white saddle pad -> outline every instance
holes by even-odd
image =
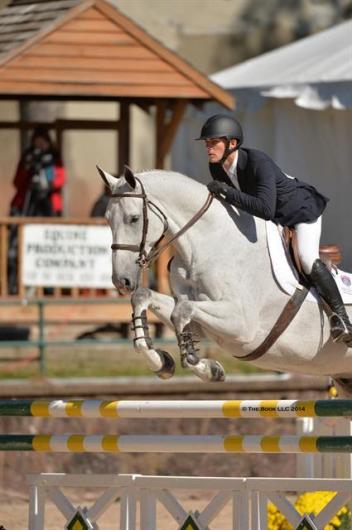
[[[284,242],[283,237],[282,228],[267,220],[266,227],[268,248],[275,279],[285,293],[292,295],[299,284],[298,276]],[[352,274],[343,271],[338,269],[333,269],[332,274],[342,296],[345,305],[352,304]],[[311,289],[306,300],[317,303],[318,300],[314,289]]]

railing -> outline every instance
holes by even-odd
[[[26,480],[30,490],[29,517],[29,530],[44,530],[45,526],[45,514],[46,501],[51,500],[64,517],[67,525],[73,529],[76,521],[79,528],[96,528],[97,521],[116,500],[120,500],[119,507],[119,529],[124,530],[150,529],[163,528],[159,509],[161,505],[177,527],[183,529],[206,530],[215,518],[220,515],[222,519],[222,527],[237,530],[268,530],[268,503],[272,501],[296,530],[323,530],[340,508],[351,501],[351,480],[343,479],[253,478],[155,476],[129,475],[88,475],[43,473],[38,475],[29,475]],[[329,499],[318,515],[308,514],[300,514],[294,504],[292,493],[315,492],[336,492],[336,495]],[[77,506],[77,497],[82,489],[93,488],[101,494],[92,506],[84,506],[84,497]],[[74,488],[74,495],[70,498],[63,488]],[[201,494],[211,499],[200,503],[197,497]]]
[[[128,300],[116,298],[99,298],[75,299],[53,299],[47,298],[31,300],[0,300],[0,308],[6,307],[6,322],[10,321],[31,326],[38,326],[38,338],[34,340],[0,340],[0,348],[26,348],[33,347],[38,349],[38,356],[32,358],[33,361],[39,361],[40,372],[43,376],[46,370],[45,361],[47,347],[65,347],[74,345],[87,346],[122,344],[131,344],[128,334],[131,318],[131,307]],[[104,324],[108,322],[113,322],[120,325],[121,338],[104,340],[100,339],[79,339],[51,340],[47,338],[45,330],[48,324]],[[156,325],[155,342],[176,342],[162,337],[162,325],[156,317],[149,315],[149,322]],[[0,323],[4,321],[4,312],[0,310]],[[69,311],[69,306],[74,306],[78,309],[73,313]],[[98,304],[100,311],[95,310]]]
[[[130,299],[118,297],[115,289],[68,286],[43,285],[29,286],[25,285],[22,274],[25,257],[23,253],[23,238],[25,225],[53,225],[105,226],[107,222],[102,218],[51,218],[29,217],[2,217],[0,221],[0,325],[14,325],[25,324],[31,326],[38,325],[38,338],[34,340],[0,340],[0,348],[9,347],[37,347],[41,373],[45,373],[45,351],[48,346],[89,345],[106,344],[107,341],[92,340],[47,340],[46,329],[48,324],[57,323],[78,324],[103,324],[109,322],[119,324],[124,338],[108,341],[110,345],[126,343],[131,315]],[[157,262],[153,271],[153,287],[162,292],[167,292],[168,286],[166,265],[167,255],[163,255]],[[156,335],[160,338],[162,325],[154,316],[150,319],[157,327]],[[150,284],[149,277],[144,276],[142,283],[146,286]]]

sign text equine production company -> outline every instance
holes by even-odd
[[[111,233],[108,227],[98,226],[29,224],[24,226],[23,239],[23,258],[22,281],[25,286],[57,286],[103,288],[112,288],[111,275]]]

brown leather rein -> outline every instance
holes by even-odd
[[[141,243],[137,245],[113,243],[110,248],[113,250],[127,250],[139,253],[136,262],[139,266],[141,270],[149,267],[151,263],[163,253],[177,239],[181,236],[202,217],[211,205],[213,199],[213,195],[209,194],[206,201],[199,211],[175,234],[163,245],[157,248],[157,246],[164,236],[168,229],[168,222],[167,217],[160,208],[147,197],[143,184],[137,177],[135,177],[141,188],[141,193],[112,193],[111,198],[139,198],[143,200],[143,222]],[[298,312],[308,293],[308,288],[300,286],[296,290],[283,309],[269,334],[255,350],[243,356],[234,356],[243,361],[253,361],[263,356],[287,328]],[[148,215],[148,208],[157,210],[161,216],[164,226],[162,234],[159,238],[153,245],[149,253],[145,251],[146,240],[149,222]]]
[[[129,197],[142,199],[143,203],[143,221],[141,244],[137,245],[114,243],[110,246],[112,250],[127,250],[139,253],[136,262],[141,269],[145,269],[167,249],[171,246],[173,242],[181,236],[203,216],[210,206],[213,199],[213,195],[209,194],[206,201],[199,211],[175,234],[165,243],[161,246],[156,248],[165,235],[169,227],[167,217],[160,208],[147,197],[144,187],[139,178],[135,177],[141,188],[141,193],[136,194],[132,193],[113,193],[109,196],[113,198],[125,198]],[[148,254],[145,248],[149,222],[148,215],[148,208],[152,210],[154,209],[158,211],[162,219],[164,225],[162,234],[159,238],[153,245]]]

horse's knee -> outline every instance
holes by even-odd
[[[191,321],[193,313],[193,303],[189,301],[183,301],[176,304],[174,309],[171,315],[171,321],[176,329],[179,331],[182,331],[185,325],[186,325]]]
[[[131,302],[133,306],[134,307],[144,305],[151,300],[152,295],[152,291],[148,288],[140,287],[132,294],[131,298]]]

